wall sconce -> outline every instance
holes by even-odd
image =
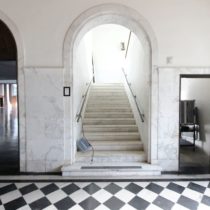
[[[121,51],[124,51],[125,49],[125,43],[123,42],[120,43],[121,47]]]

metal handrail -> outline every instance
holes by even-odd
[[[95,83],[95,72],[94,59],[93,54],[92,56],[92,69],[93,79],[93,83]]]
[[[85,104],[87,95],[90,87],[93,80],[93,76],[91,80],[88,84],[88,86],[86,90],[84,95],[82,95],[82,101],[79,113],[76,115],[77,121],[78,122],[79,122],[82,116],[82,112]]]
[[[132,32],[130,30],[129,34],[127,46],[125,54],[125,60],[127,57],[128,51],[130,43],[130,39],[131,39]]]
[[[123,73],[125,77],[126,81],[127,84],[133,97],[135,101],[136,106],[139,113],[139,115],[141,119],[142,122],[144,122],[144,118],[145,116],[141,111],[138,104],[137,100],[137,96],[133,93],[133,91],[131,87],[131,83],[128,82],[127,74],[125,72],[123,68],[122,69]]]

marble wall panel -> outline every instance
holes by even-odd
[[[26,82],[25,81],[26,96],[26,157],[27,171],[39,172],[54,171],[58,169],[63,163],[64,157],[64,134],[63,89],[63,70],[59,68],[26,68],[25,71],[25,76]]]
[[[180,75],[185,74],[210,74],[210,67],[158,67],[159,75],[159,81],[158,90],[159,94],[158,101],[159,105],[158,106],[158,162],[162,167],[163,171],[178,171],[179,155],[179,105]]]

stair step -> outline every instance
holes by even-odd
[[[102,87],[103,86],[99,87],[94,86],[96,87],[91,87],[90,90],[93,91],[107,91],[105,90],[110,91],[125,91],[125,88],[122,86],[114,86],[116,87],[112,86]]]
[[[138,132],[138,127],[135,125],[84,125],[84,131],[87,132]]]
[[[86,132],[85,134],[86,138],[90,141],[95,140],[101,141],[102,140],[110,141],[119,140],[123,141],[127,140],[125,141],[136,140],[140,140],[140,136],[138,132],[103,132],[105,133],[101,132],[100,133],[96,132],[98,133],[93,132],[93,133]]]
[[[142,162],[146,161],[146,157],[145,152],[141,151],[95,151],[94,154],[93,162],[101,163],[108,162]],[[92,157],[92,151],[89,151],[84,153],[80,152],[77,152],[76,159],[77,162],[90,162]]]
[[[122,87],[118,86],[120,87],[93,87],[89,90],[94,91],[125,91],[125,89],[126,88]]]
[[[91,89],[118,89],[119,88],[124,89],[124,86],[122,85],[95,85],[91,86]]]
[[[95,92],[91,91],[89,94],[89,96],[121,96],[125,97],[126,95],[126,93],[124,91],[120,92],[103,92],[99,91]]]
[[[101,103],[106,102],[110,102],[121,103],[128,102],[130,101],[126,98],[122,98],[124,99],[120,98],[111,98],[103,97],[99,99],[101,100],[97,100],[100,98],[94,97],[96,98],[91,98],[91,96],[88,100],[88,102],[96,102]]]
[[[141,141],[118,141],[114,140],[116,141],[90,141],[91,145],[93,146],[94,150],[101,151],[132,151],[130,150],[134,151],[138,150],[139,151],[143,149],[143,145]]]
[[[85,118],[104,118],[102,117],[107,118],[132,118],[133,116],[132,112],[127,112],[129,113],[123,112],[125,113],[119,112],[111,112],[113,113],[107,112],[97,112],[89,113],[91,112],[86,112],[85,114]]]
[[[98,95],[99,96],[89,96],[88,102],[90,99],[90,101],[95,100],[105,101],[109,100],[118,101],[129,101],[128,98],[127,98],[124,96],[106,96],[106,97]]]
[[[106,109],[104,108],[109,109],[121,109],[119,108],[124,109],[128,109],[130,108],[131,110],[130,104],[125,105],[127,104],[87,104],[87,109],[92,108],[96,109],[100,108],[101,109]]]
[[[95,100],[97,101],[88,102],[87,105],[88,106],[93,106],[91,105],[96,106],[105,106],[103,107],[109,106],[107,107],[114,106],[119,106],[130,107],[130,106],[129,102],[119,102],[115,101],[117,102],[113,101],[105,101],[101,102],[103,101],[99,101]]]
[[[147,176],[161,175],[161,167],[142,162],[138,163],[139,162],[133,162],[133,163],[125,161],[126,162],[118,163],[107,162],[101,163],[91,162],[85,163],[81,163],[77,162],[72,165],[73,164],[65,165],[61,169],[63,177],[64,176],[69,176],[78,179],[84,178],[85,179],[92,177],[100,179],[104,178],[107,179],[111,179],[115,178],[119,179],[123,179],[127,178],[136,180],[137,178],[141,177],[145,179],[145,176],[149,177]]]
[[[92,85],[93,87],[95,86],[99,87],[97,86],[124,86],[123,83],[119,82],[113,83],[114,82],[110,83],[95,83]]]
[[[91,112],[110,112],[108,113],[117,112],[123,112],[121,113],[126,112],[132,112],[131,107],[87,107],[86,109],[86,113]]]
[[[83,121],[84,125],[112,125],[136,125],[135,119],[133,118],[118,118],[114,119],[104,118],[85,118]]]

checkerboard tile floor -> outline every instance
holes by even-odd
[[[43,209],[48,210],[53,210],[57,209],[61,210],[65,210],[69,209],[74,210],[135,210],[145,210],[143,209],[152,210],[184,210],[188,209],[193,210],[205,210],[210,209],[210,185],[209,181],[179,181],[169,182],[161,181],[159,182],[81,182],[76,182],[72,183],[66,182],[43,182],[25,183],[21,182],[15,183],[0,183],[0,210],[13,210],[17,209],[26,210],[32,209],[37,210]]]

